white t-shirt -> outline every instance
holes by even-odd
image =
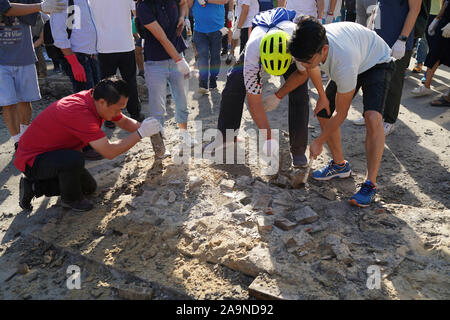
[[[248,5],[249,9],[247,17],[243,25],[242,24],[242,28],[248,28],[252,26],[252,20],[257,13],[259,13],[259,4],[258,0],[237,0],[236,6],[235,8],[236,24],[238,23],[242,10],[242,5]]]
[[[320,69],[330,76],[330,79],[336,82],[338,93],[346,93],[356,88],[358,75],[368,70],[377,64],[385,63],[391,61],[390,48],[383,39],[374,32],[356,23],[348,22],[339,22],[325,25],[326,34],[329,44],[329,49],[327,58],[325,63],[319,65]]]
[[[98,39],[97,48],[99,53],[110,53],[129,52],[135,50],[135,44],[132,32],[132,28],[131,11],[136,9],[134,0],[89,0],[94,15],[95,23],[97,30]]]
[[[316,0],[287,0],[286,5],[286,9],[292,10],[296,11],[296,19],[301,15],[309,15],[317,18],[318,13],[317,11],[317,7]]]
[[[245,51],[244,68],[244,80],[246,91],[252,94],[262,94],[262,85],[261,83],[262,75],[261,73],[263,68],[260,63],[260,44],[263,38],[267,32],[268,28],[257,26],[252,31],[248,40]],[[281,22],[276,27],[286,32],[291,36],[297,25],[291,21],[286,20]]]

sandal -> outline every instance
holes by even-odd
[[[431,102],[431,106],[444,107],[450,107],[450,101],[447,101],[444,96],[441,96],[440,98]]]

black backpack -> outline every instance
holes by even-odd
[[[45,45],[48,56],[53,60],[59,60],[64,59],[64,55],[61,50],[55,46],[54,45],[54,39],[52,35],[51,24],[50,26],[50,21],[47,21],[44,25],[44,45]],[[71,27],[70,29],[68,26],[66,30],[68,35],[68,39],[72,38],[71,37],[72,31]],[[68,14],[67,18],[67,22],[74,15],[74,11],[73,13]],[[74,0],[69,0],[68,3],[69,7],[74,5]]]
[[[140,37],[144,39],[151,33],[140,21],[136,15],[135,19],[135,23],[136,29]],[[143,2],[149,5],[152,10],[155,17],[157,20],[158,15],[157,13],[155,1],[153,0],[140,0],[137,2]],[[178,6],[181,1],[182,0],[180,0],[175,0]]]

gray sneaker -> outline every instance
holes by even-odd
[[[62,207],[71,209],[74,211],[81,212],[90,211],[94,207],[92,203],[88,200],[84,198],[80,200],[70,201],[65,201],[61,199],[61,203]]]

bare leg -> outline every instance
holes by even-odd
[[[366,111],[364,115],[366,126],[366,142],[365,142],[367,162],[367,172],[366,179],[369,179],[377,187],[376,181],[377,175],[380,165],[384,149],[385,139],[382,116],[379,112],[375,111]]]
[[[424,86],[429,89],[431,85],[431,84],[434,74],[439,66],[440,65],[440,61],[437,61],[436,63],[431,69],[427,68],[426,76],[426,80],[425,81]]]
[[[329,138],[327,141],[327,144],[332,154],[333,159],[335,163],[341,163],[345,160],[343,155],[341,141],[341,137],[340,128],[338,128]],[[325,128],[329,120],[330,119],[318,117],[319,122],[322,130]]]
[[[11,136],[14,136],[20,133],[19,119],[17,111],[16,105],[10,105],[8,106],[4,106],[2,107],[3,117],[6,125]]]
[[[32,111],[32,106],[30,102],[19,102],[18,105],[17,111],[19,118],[19,120],[20,124],[27,125],[29,125],[31,121]]]

